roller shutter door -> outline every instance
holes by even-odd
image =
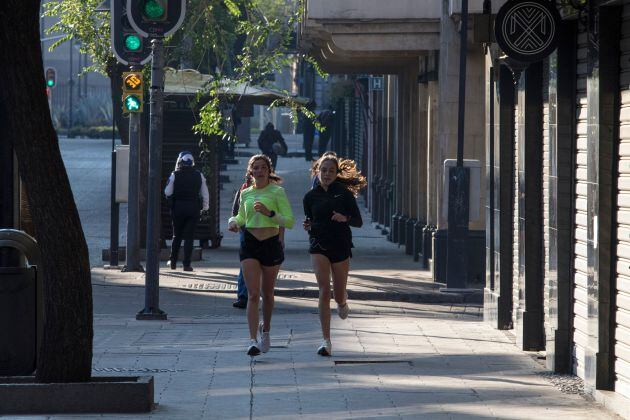
[[[543,244],[544,274],[543,293],[544,317],[545,333],[550,332],[553,328],[551,316],[549,303],[554,297],[550,292],[554,289],[550,286],[550,282],[556,282],[555,274],[556,275],[555,267],[550,267],[550,262],[549,257],[552,253],[550,251],[550,230],[551,226],[550,213],[551,188],[550,187],[551,182],[550,178],[551,174],[552,157],[549,130],[550,115],[549,98],[549,61],[547,58],[543,65],[543,83],[542,88],[543,110],[543,131],[542,135],[543,145],[543,172],[542,176],[543,184]]]
[[[616,392],[630,398],[630,5],[624,5],[620,45],[620,89],[621,107],[619,117],[620,124],[619,131],[619,164],[618,189],[617,237],[618,241],[617,251],[616,312],[615,339],[615,372],[616,376],[615,387]]]
[[[576,147],[577,154],[576,158],[575,187],[575,217],[574,224],[575,228],[574,257],[574,284],[573,297],[574,301],[573,338],[573,358],[574,372],[581,378],[585,378],[585,352],[588,342],[588,304],[587,275],[588,271],[587,256],[587,225],[588,221],[587,208],[587,164],[588,160],[587,137],[587,34],[581,24],[578,36],[577,63],[576,112],[576,132],[577,136]]]
[[[518,171],[519,165],[519,148],[518,139],[519,135],[518,112],[518,103],[516,103],[514,109],[514,161],[513,168],[514,180],[513,196],[514,200],[513,221],[513,274],[512,278],[513,292],[513,306],[512,313],[513,325],[517,326],[517,316],[520,303],[520,295],[519,270],[520,266],[519,255],[520,234],[519,229],[519,175]],[[518,97],[517,91],[514,98]]]

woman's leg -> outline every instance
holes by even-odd
[[[349,267],[350,257],[345,260],[331,265],[332,271],[333,284],[334,292],[334,298],[338,305],[343,306],[346,302],[346,298],[347,280],[349,271]]]
[[[274,304],[274,294],[275,282],[281,265],[276,266],[262,266],[262,297],[263,327],[263,331],[267,332],[270,330],[270,326]]]
[[[319,302],[318,306],[319,310],[319,315],[323,338],[329,340],[330,338],[330,321],[331,317],[330,308],[330,280],[331,264],[326,256],[319,254],[311,254],[311,261],[318,284],[319,290]]]
[[[249,329],[251,339],[256,339],[259,319],[259,306],[261,282],[262,270],[258,260],[249,258],[242,261],[241,264],[245,281],[247,286],[248,297],[247,310],[246,309]]]

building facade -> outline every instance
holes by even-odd
[[[486,201],[486,274],[484,318],[498,329],[514,329],[517,343],[523,350],[545,351],[549,370],[574,374],[584,380],[586,389],[598,399],[624,416],[630,417],[630,239],[628,139],[630,135],[630,1],[605,2],[558,2],[562,16],[558,48],[550,56],[523,69],[505,57],[494,43],[486,56],[486,178],[488,182]]]
[[[479,183],[478,202],[471,203],[468,286],[484,289],[484,319],[499,329],[512,329],[522,350],[544,352],[549,370],[578,375],[591,395],[630,419],[630,83],[630,1],[626,1],[554,2],[562,17],[558,47],[549,57],[525,67],[506,57],[492,38],[492,18],[505,1],[469,1],[469,36],[466,79],[465,158],[480,175],[471,170],[471,191]],[[366,202],[376,227],[431,273],[436,282],[445,283],[447,218],[445,194],[445,160],[456,158],[460,1],[427,1],[393,0],[388,2],[349,0],[340,4],[331,0],[308,0],[300,32],[300,47],[315,57],[329,73],[356,75],[354,93],[341,104],[342,117],[335,131],[336,150],[359,161],[369,180]]]

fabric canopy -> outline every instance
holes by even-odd
[[[260,105],[269,105],[274,101],[278,99],[286,99],[287,95],[280,91],[244,83],[239,83],[235,81],[227,79],[223,79],[220,84],[218,95],[229,102],[237,102],[245,104]],[[165,85],[164,92],[165,96],[176,95],[194,95],[203,90],[212,79],[210,75],[202,74],[194,70],[178,70],[167,68],[165,71]],[[310,98],[291,95],[287,96],[299,104],[306,105]]]

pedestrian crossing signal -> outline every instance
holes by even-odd
[[[142,92],[143,88],[143,78],[142,73],[138,72],[124,72],[123,75],[123,90],[127,92]]]
[[[122,108],[124,113],[138,113],[143,111],[143,74],[140,72],[124,72],[122,76],[123,82],[122,91],[123,89]]]
[[[142,112],[143,106],[142,98],[137,95],[133,94],[124,94],[122,99],[123,104],[122,108],[124,113]]]

